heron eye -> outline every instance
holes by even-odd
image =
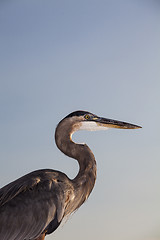
[[[85,120],[86,118],[87,120],[91,118],[90,117],[87,113],[85,116]]]

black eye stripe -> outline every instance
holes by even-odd
[[[67,118],[77,116],[77,117],[82,116],[89,115],[90,113],[91,112],[83,111],[76,111],[71,113],[64,118]]]

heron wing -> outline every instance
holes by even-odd
[[[23,240],[34,239],[38,237],[42,232],[47,231],[51,232],[55,230],[58,226],[63,218],[65,206],[65,186],[63,180],[64,176],[60,176],[60,173],[55,171],[49,170],[40,170],[29,174],[11,183],[0,189],[0,240]],[[56,181],[60,178],[63,181]]]
[[[15,181],[14,181],[0,189],[0,207],[11,200],[19,194],[19,193],[24,192],[29,189],[31,189],[35,187],[38,183],[39,182],[39,178],[38,177],[34,177],[28,178],[30,176],[28,175],[25,176],[20,178]]]

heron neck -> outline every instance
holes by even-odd
[[[72,130],[70,127],[67,132],[65,128],[64,132],[64,128],[58,125],[56,129],[55,135],[55,139],[57,147],[65,154],[68,156],[77,160],[79,164],[79,171],[77,175],[73,180],[73,182],[77,183],[82,184],[89,180],[90,184],[90,193],[94,185],[96,178],[96,163],[95,158],[92,152],[89,147],[85,144],[77,144],[72,141],[71,136]]]

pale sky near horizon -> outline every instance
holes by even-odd
[[[45,238],[49,240],[55,239],[60,240],[64,239],[75,240],[87,239],[98,240],[160,240],[160,123],[160,113],[159,109],[160,97],[160,74],[159,70],[160,56],[160,4],[157,0],[149,1],[132,1],[122,0],[108,1],[102,0],[60,1],[24,0],[6,1],[0,0],[0,112],[0,187],[33,170],[47,168],[57,169],[66,173],[72,179],[78,171],[78,163],[62,154],[57,149],[54,142],[54,130],[57,124],[64,116],[73,111],[81,109],[89,111],[101,116],[126,121],[144,127],[138,130],[119,130],[115,129],[102,132],[77,132],[73,138],[78,142],[86,142],[93,151],[97,161],[98,173],[96,185],[87,202],[54,233]]]

